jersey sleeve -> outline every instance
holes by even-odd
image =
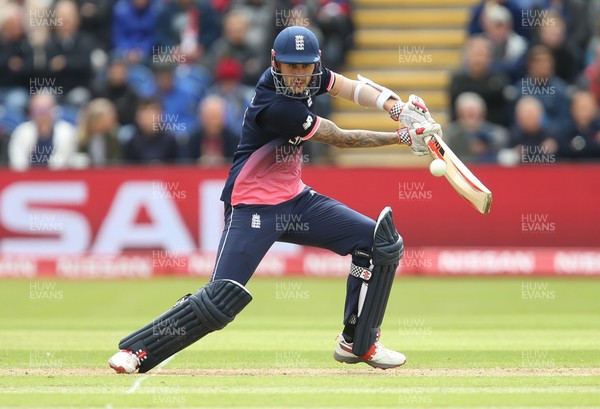
[[[320,86],[319,90],[316,95],[320,95],[326,93],[330,91],[334,84],[335,80],[334,72],[328,69],[323,67],[322,70],[322,74]]]
[[[262,124],[267,130],[275,132],[284,137],[291,139],[299,137],[303,140],[307,140],[312,137],[319,127],[320,122],[320,118],[312,112],[298,100],[288,99],[283,99],[265,109],[261,119]]]

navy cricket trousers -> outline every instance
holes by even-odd
[[[370,218],[355,211],[335,200],[307,188],[303,192],[291,200],[275,205],[239,205],[235,206],[225,205],[225,224],[217,253],[215,266],[211,280],[230,279],[245,285],[251,277],[262,259],[274,242],[279,241],[317,247],[329,250],[341,255],[353,254],[354,250],[362,250],[370,253],[373,243],[373,236],[376,222]],[[344,323],[346,323],[351,315],[357,313],[359,295],[362,279],[348,275]],[[369,267],[369,262],[366,258],[353,256],[353,263],[363,267]]]

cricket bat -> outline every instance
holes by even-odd
[[[426,141],[430,155],[434,159],[442,159],[446,164],[446,171],[444,175],[453,188],[482,214],[486,214],[490,211],[492,199],[492,192],[480,181],[473,174],[452,151],[441,138],[434,136],[426,139]]]

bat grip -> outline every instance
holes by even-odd
[[[437,141],[432,137],[426,137],[425,140],[427,146],[429,151],[430,156],[434,159],[437,159],[444,160],[443,153],[443,151],[440,151],[441,146],[440,148],[439,144],[436,144]],[[439,137],[436,134],[435,137]]]

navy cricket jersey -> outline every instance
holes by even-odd
[[[299,99],[290,98],[276,92],[273,76],[269,67],[262,75],[256,86],[255,93],[245,114],[240,139],[224,189],[221,196],[221,200],[232,205],[245,204],[263,204],[274,205],[293,198],[303,191],[305,185],[301,179],[302,148],[301,144],[313,136],[319,126],[320,118],[312,112],[313,98]],[[321,85],[317,95],[328,92],[333,87],[334,75],[330,70],[322,67]]]

